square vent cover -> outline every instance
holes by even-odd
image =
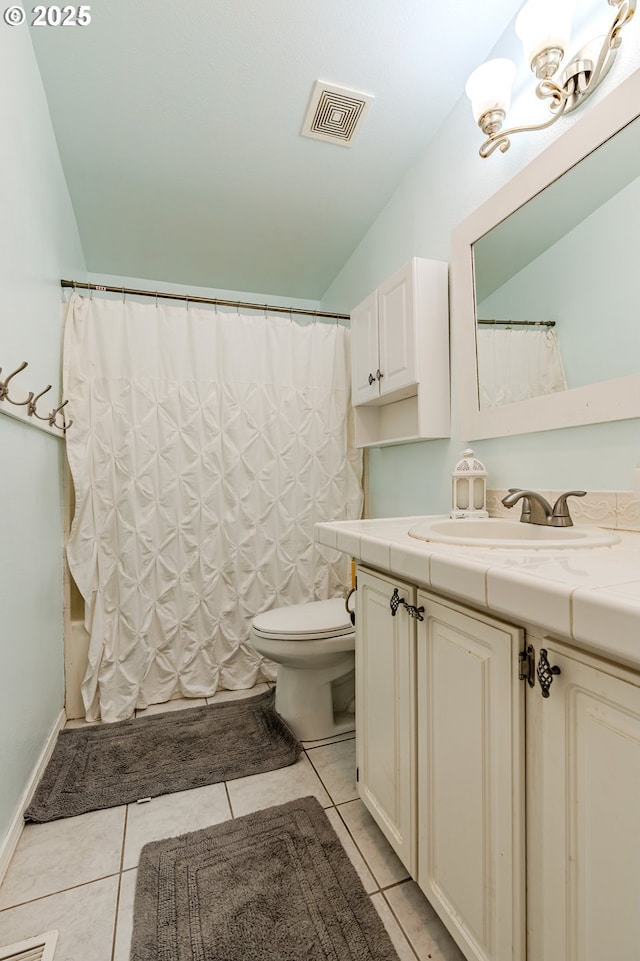
[[[373,96],[319,81],[315,83],[301,135],[348,147],[352,146]]]

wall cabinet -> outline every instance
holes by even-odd
[[[359,789],[361,798],[469,961],[600,961],[605,957],[629,961],[640,957],[640,681],[637,673],[579,651],[572,646],[511,625],[390,576],[358,566],[356,638],[357,730]],[[554,671],[546,698],[535,672],[546,664]]]
[[[445,262],[413,258],[351,312],[352,402],[355,408],[356,445],[360,447],[395,443],[449,435],[448,273]]]

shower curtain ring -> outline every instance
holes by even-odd
[[[240,312],[240,301],[238,301],[237,304],[237,315],[239,318]]]
[[[189,298],[187,294],[186,299],[186,309],[188,312],[189,308]]]
[[[264,319],[267,320],[267,309],[268,305],[266,303],[264,306]]]
[[[122,303],[125,304],[125,289],[123,285],[122,291],[123,299],[122,298]]]
[[[156,291],[155,294],[155,303],[156,309],[158,306],[158,291]]]

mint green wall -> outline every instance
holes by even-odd
[[[2,509],[0,536],[2,555],[0,594],[0,849],[46,740],[63,705],[62,481],[62,441],[0,414],[0,502]],[[52,384],[51,398],[59,397],[61,316],[59,278],[68,270],[84,280],[84,258],[28,30],[3,27],[0,31],[0,127],[4,139],[0,157],[0,280],[2,299],[0,355],[3,377],[26,359],[30,366],[12,382],[17,397]]]
[[[387,277],[412,256],[450,261],[450,236],[453,229],[523,167],[570,124],[580,122],[580,110],[545,131],[514,137],[509,152],[483,160],[476,154],[482,138],[473,120],[468,99],[462,97],[429,147],[411,169],[321,301],[329,309],[349,311]],[[514,486],[547,489],[632,489],[632,470],[640,464],[640,433],[638,420],[611,423],[473,442],[473,446],[488,468],[488,487],[503,488]],[[387,516],[449,511],[451,491],[450,474],[468,440],[459,434],[455,409],[456,387],[456,358],[452,356],[452,389],[453,411],[451,439],[372,449],[369,455],[369,516]],[[623,46],[602,90],[593,95],[593,104],[640,65],[640,22],[630,24]],[[491,54],[522,59],[509,30]],[[523,113],[522,97],[514,99],[514,114]]]

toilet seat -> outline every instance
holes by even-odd
[[[293,605],[272,609],[256,616],[253,621],[253,630],[258,637],[283,640],[308,641],[336,638],[354,634],[354,629],[342,598],[333,599]]]

